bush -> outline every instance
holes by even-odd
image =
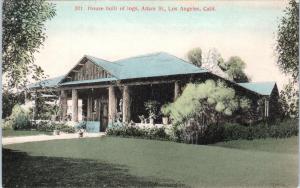
[[[15,130],[22,129],[26,129],[30,128],[31,123],[30,125],[29,111],[28,111],[18,104],[13,107],[11,115],[7,118],[5,122],[4,127],[9,128],[11,128]]]
[[[172,140],[170,136],[170,135],[167,134],[164,127],[159,128],[155,127],[151,128],[142,128],[131,125],[125,125],[121,126],[117,125],[119,126],[112,126],[107,129],[106,132],[107,135],[117,136],[128,137],[135,137],[151,139],[166,140]]]
[[[24,92],[20,92],[15,93],[3,88],[2,99],[2,118],[8,118],[12,113],[12,111],[15,105],[19,104],[23,104],[25,102],[24,97],[25,99]]]
[[[177,98],[175,102],[169,104],[163,107],[162,110],[165,114],[170,114],[171,119],[173,119],[173,123],[187,124],[191,118],[198,119],[205,119],[205,123],[199,123],[203,125],[213,124],[217,124],[226,120],[233,117],[234,113],[237,113],[237,111],[248,111],[251,107],[251,100],[238,96],[233,88],[227,87],[224,82],[220,81],[207,80],[203,83],[197,84],[188,84],[185,88],[181,96]]]
[[[290,120],[285,120],[281,122],[270,126],[269,129],[269,136],[275,138],[287,138],[293,136],[297,136],[298,134],[298,120],[292,119],[288,119]]]
[[[75,128],[64,124],[56,124],[56,130],[57,130],[67,133],[75,133]]]
[[[293,136],[297,136],[298,134],[298,120],[285,120],[281,122],[275,122],[274,124],[270,125],[269,125],[262,123],[251,126],[245,126],[237,124],[225,124],[224,127],[224,141],[243,139],[247,139],[248,140],[265,138],[269,137],[274,138],[287,138]]]
[[[266,123],[262,123],[250,126],[246,126],[235,123],[227,123],[222,125],[218,125],[214,124],[210,125],[200,128],[196,125],[188,126],[184,127],[181,131],[179,131],[180,135],[176,137],[182,139],[177,141],[182,141],[186,143],[201,144],[210,144],[222,141],[226,141],[243,139],[244,140],[263,139],[268,137],[275,138],[287,138],[293,136],[298,136],[298,120],[286,120],[284,121],[275,123],[271,125],[267,125]]]
[[[191,124],[182,129],[182,135],[181,137],[183,142],[187,143],[198,144],[208,144],[218,142],[223,140],[223,137],[224,127],[216,124],[214,124],[203,126],[200,125],[200,126],[196,123],[192,123],[194,124]]]
[[[115,125],[108,128],[106,132],[108,136],[109,135],[127,137],[137,137],[142,138],[162,140],[166,140],[196,144],[210,144],[223,141],[237,140],[241,139],[245,140],[262,139],[269,137],[276,138],[286,138],[298,135],[298,120],[287,120],[275,123],[271,125],[267,125],[266,123],[260,123],[255,125],[249,126],[242,125],[235,123],[217,124],[213,124],[205,126],[200,126],[196,123],[190,123],[189,126],[180,125],[176,125],[170,128],[163,127],[159,128],[155,127],[151,128],[140,128],[135,126],[129,125]]]
[[[265,130],[260,130],[260,128],[250,126],[244,126],[236,123],[232,124],[229,123],[224,125],[224,134],[223,132],[224,137],[224,141],[236,140],[240,139],[244,139],[251,140],[255,138],[257,133],[259,136],[257,137],[261,138],[265,138],[266,137],[265,132],[266,134]],[[261,128],[264,129],[262,126]]]
[[[39,131],[48,132],[54,132],[52,131],[57,130],[68,133],[75,133],[75,128],[64,124],[52,122],[50,121],[39,121],[34,124],[34,128]]]
[[[37,130],[37,131],[48,132],[53,132],[51,131],[55,130],[55,124],[54,124],[49,121],[35,121],[33,124],[33,128]]]

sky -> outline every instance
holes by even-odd
[[[46,23],[46,31],[47,38],[44,45],[36,55],[36,63],[41,66],[50,77],[64,75],[85,55],[90,55],[110,61],[121,59],[128,57],[163,51],[187,60],[186,55],[189,50],[196,47],[200,47],[204,53],[211,48],[216,48],[225,60],[232,56],[240,56],[247,65],[245,71],[254,82],[265,81],[276,81],[280,89],[287,79],[279,70],[276,64],[276,55],[274,51],[277,27],[287,2],[283,1],[224,1],[162,0],[145,0],[141,1],[131,0],[95,0],[93,1],[54,1],[57,15]],[[186,12],[181,9],[191,7],[195,7],[195,11]],[[143,11],[143,7],[150,9],[156,8],[154,11]],[[159,11],[158,7],[162,8],[166,11]],[[138,11],[134,11],[137,7]]]

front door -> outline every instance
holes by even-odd
[[[101,100],[100,103],[100,131],[103,132],[105,131],[108,125],[108,104],[107,100]]]

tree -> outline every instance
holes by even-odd
[[[24,92],[17,93],[13,93],[7,90],[3,90],[2,95],[2,108],[3,110],[2,115],[2,119],[3,119],[9,116],[12,112],[13,107],[18,104],[23,104],[25,102],[24,97],[25,99]]]
[[[299,114],[299,91],[297,87],[296,85],[295,87],[295,82],[290,81],[288,84],[284,85],[283,91],[282,89],[280,92],[280,98],[281,113],[283,117],[296,118],[298,118]]]
[[[277,63],[283,73],[290,75],[296,81],[298,80],[299,76],[298,66],[299,64],[298,60],[299,58],[299,7],[299,3],[294,0],[289,0],[289,6],[284,10],[285,15],[282,18],[278,27],[276,50],[278,54],[278,58]]]
[[[299,113],[299,90],[298,86],[299,72],[298,68],[299,62],[298,60],[299,58],[299,3],[294,0],[290,0],[288,6],[284,11],[284,15],[281,20],[278,26],[277,36],[276,41],[276,47],[275,49],[278,55],[277,64],[282,72],[288,75],[292,78],[284,87],[280,94],[280,101],[283,114],[286,117],[297,118]]]
[[[227,62],[221,61],[219,61],[219,66],[227,75],[230,80],[240,83],[243,82],[249,82],[250,80],[245,73],[244,70],[246,66],[245,62],[239,57],[237,56],[231,56]]]
[[[250,80],[246,74],[245,74],[244,70],[246,66],[245,62],[239,57],[238,56],[234,56],[230,57],[228,61],[226,63],[219,52],[214,48],[209,50],[203,58],[202,54],[202,50],[199,48],[194,48],[187,53],[188,60],[193,64],[199,67],[203,67],[215,74],[222,77],[227,78],[230,80],[241,83],[242,82],[249,82]]]
[[[213,48],[211,49],[209,49],[209,50],[204,56],[202,60],[202,67],[206,68],[206,69],[215,74],[221,77],[227,77],[226,73],[219,67],[219,64],[224,61],[221,55],[217,50],[218,49]]]
[[[193,64],[199,67],[201,67],[202,63],[202,52],[201,48],[194,48],[188,52],[187,55],[188,60]]]
[[[34,63],[34,53],[38,52],[46,38],[45,29],[45,22],[55,16],[55,8],[53,4],[43,0],[24,0],[20,1],[10,0],[4,0],[3,5],[3,46],[2,44],[3,52],[3,72],[9,88],[17,88],[24,87],[28,81],[28,79],[38,79],[44,77],[44,72],[39,66]]]

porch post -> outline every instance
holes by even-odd
[[[175,81],[174,86],[174,101],[179,97],[180,93],[180,88],[179,81]]]
[[[131,103],[130,94],[129,86],[124,86],[123,91],[123,118],[122,118],[124,123],[127,122],[127,123],[129,122],[131,117],[129,116],[131,115],[130,108]]]
[[[92,101],[93,103],[91,95],[88,95],[87,102],[87,121],[91,121],[92,119]]]
[[[36,120],[37,116],[37,111],[36,113],[37,109],[37,102],[38,104],[37,95],[37,91],[35,91],[33,101],[34,99],[33,113],[33,120]]]
[[[77,122],[78,122],[78,93],[76,89],[72,89],[72,121]]]
[[[113,123],[115,119],[117,110],[117,103],[116,99],[115,90],[114,86],[109,86],[108,90],[109,109],[108,108],[109,112],[109,123]]]
[[[66,120],[67,110],[67,94],[65,90],[61,90],[60,101],[60,108],[62,111],[61,115],[62,115],[61,119],[64,121]]]
[[[264,104],[265,108],[265,117],[269,117],[269,102],[268,98],[263,99],[265,100],[265,106]]]

